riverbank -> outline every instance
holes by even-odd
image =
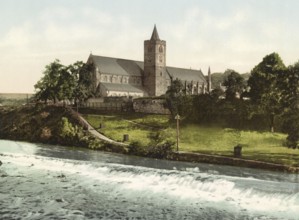
[[[232,157],[228,157],[215,155],[210,155],[197,153],[185,152],[173,152],[173,153],[169,155],[169,159],[174,160],[187,162],[202,163],[209,163],[221,165],[226,165],[251,168],[268,170],[275,171],[294,173],[299,173],[299,167],[295,167],[279,164],[263,162],[263,161],[250,160],[246,159]]]
[[[291,166],[287,164],[279,164],[258,160],[254,160],[246,158],[235,158],[231,156],[204,153],[188,151],[183,150],[178,153],[171,151],[171,142],[165,141],[162,132],[158,132],[156,127],[143,126],[144,129],[149,128],[155,131],[147,134],[151,135],[155,142],[150,143],[146,146],[140,146],[140,142],[132,140],[131,142],[119,143],[122,140],[114,141],[105,141],[105,139],[99,140],[97,136],[102,135],[96,130],[100,129],[92,127],[72,109],[60,106],[38,106],[34,107],[4,108],[0,109],[1,124],[0,131],[0,139],[18,140],[38,143],[53,144],[59,144],[69,146],[76,146],[85,147],[98,150],[149,157],[160,158],[182,161],[219,164],[256,168],[287,172],[294,172],[299,173],[299,166]],[[138,123],[127,122],[125,118],[122,123],[118,117],[118,124],[124,126],[124,123],[128,123],[138,127]],[[127,128],[129,132],[134,133],[134,130]],[[110,124],[105,124],[107,130]],[[112,129],[118,132],[116,128],[112,126]],[[268,157],[265,153],[263,157]],[[293,157],[291,153],[288,157]],[[295,154],[293,160],[297,158]],[[166,122],[163,120],[164,127]],[[159,129],[163,130],[163,126]]]
[[[37,106],[0,107],[0,139],[4,139],[48,144],[56,145],[58,144],[68,146],[75,146],[93,149],[117,152],[123,153],[124,149],[116,144],[112,144],[108,142],[100,140],[89,132],[88,125],[80,118],[78,114],[69,107],[57,106],[35,105]]]

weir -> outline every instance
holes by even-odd
[[[203,164],[194,164],[155,160],[96,152],[82,149],[77,151],[62,147],[46,146],[6,141],[0,141],[0,159],[3,163],[0,171],[5,177],[0,179],[0,199],[5,202],[0,205],[0,210],[4,210],[6,217],[22,215],[22,209],[30,211],[29,215],[42,217],[47,214],[48,216],[69,218],[81,216],[87,218],[96,218],[108,216],[112,218],[125,217],[131,218],[180,219],[184,218],[193,219],[219,218],[240,219],[296,219],[299,214],[299,199],[298,174],[288,174],[242,168],[228,167]],[[8,204],[17,204],[21,207],[18,211]],[[43,207],[49,207],[42,214],[37,212]],[[59,206],[63,203],[63,208],[58,208],[58,212],[53,211]],[[37,197],[40,203],[34,202]]]

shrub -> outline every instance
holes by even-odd
[[[79,132],[79,128],[77,126],[73,126],[68,120],[68,118],[64,117],[62,117],[60,127],[61,128],[60,131],[61,131],[60,134],[61,137],[66,138],[72,139],[77,136],[77,135]]]
[[[173,150],[174,142],[167,140],[167,141],[159,143],[148,148],[148,151],[146,155],[147,156],[155,158],[164,159],[162,158],[167,158],[167,157]]]
[[[145,148],[140,141],[132,141],[129,146],[128,149],[128,153],[133,155],[144,156],[148,153],[146,152]]]

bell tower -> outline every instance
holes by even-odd
[[[145,40],[144,43],[144,80],[143,82],[149,96],[159,96],[165,94],[167,89],[166,74],[166,41],[160,39],[157,31],[156,24],[155,26],[150,40]]]

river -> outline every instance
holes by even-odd
[[[204,164],[198,164],[159,160],[107,153],[83,149],[0,140],[0,160],[4,163],[0,167],[0,219],[143,219],[179,219],[276,219],[299,219],[299,175],[244,168]]]

